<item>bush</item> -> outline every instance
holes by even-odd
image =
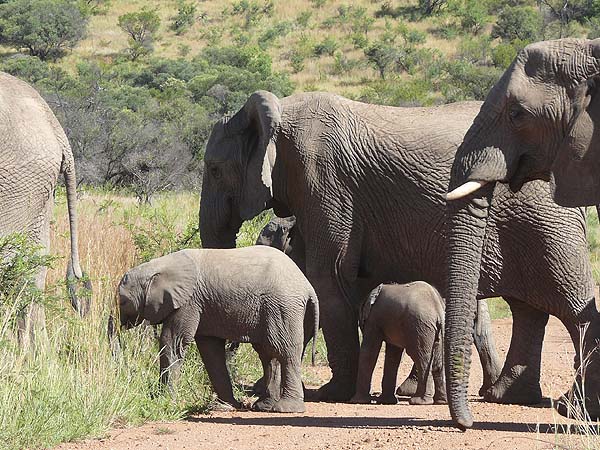
[[[178,10],[177,15],[172,18],[172,23],[170,29],[178,35],[185,33],[190,27],[194,25],[196,18],[197,6],[193,3],[188,3],[183,0],[179,0],[178,5]]]
[[[135,60],[141,56],[149,54],[153,51],[153,44],[156,39],[156,34],[160,26],[160,18],[156,11],[143,8],[142,10],[122,15],[118,18],[118,26],[129,35],[129,53],[132,60]]]
[[[329,36],[320,42],[316,44],[313,51],[316,56],[320,56],[325,55],[332,56],[338,48],[339,46],[338,42],[333,37]]]
[[[42,60],[59,58],[67,50],[72,48],[84,37],[87,27],[88,17],[83,15],[75,2],[71,0],[15,0],[0,4],[0,44],[20,49],[26,48],[31,56],[36,56]]]
[[[34,302],[43,302],[43,293],[35,285],[36,277],[40,271],[49,267],[56,258],[42,253],[44,247],[31,241],[27,235],[19,233],[15,233],[0,237],[0,317],[9,318],[9,323],[5,323],[4,327],[10,324],[14,325],[16,318],[24,313],[28,305]],[[5,330],[0,330],[0,336],[4,336]]]
[[[486,8],[484,2],[477,0],[453,0],[449,5],[451,11],[459,20],[461,29],[466,32],[478,34],[489,21]]]
[[[267,29],[260,35],[257,42],[260,48],[264,50],[270,46],[279,38],[283,37],[289,33],[292,29],[291,23],[286,21],[282,21]]]
[[[492,37],[499,37],[506,41],[511,42],[517,39],[524,41],[534,41],[540,36],[541,22],[541,17],[537,9],[530,7],[516,7],[512,8],[504,8],[500,13],[497,22],[494,26],[492,32]]]
[[[491,89],[501,76],[502,71],[494,67],[479,66],[463,61],[454,61],[446,64],[444,70],[446,74],[440,81],[440,89],[447,102],[452,102],[468,100],[484,100]]]

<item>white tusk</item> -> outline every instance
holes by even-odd
[[[446,200],[451,201],[460,199],[476,191],[485,185],[488,181],[482,181],[476,180],[478,181],[469,181],[458,187],[446,195]]]

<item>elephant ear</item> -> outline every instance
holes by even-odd
[[[589,102],[579,114],[569,133],[552,166],[551,187],[555,201],[562,206],[579,206],[596,205],[600,198],[600,90],[591,95]]]
[[[571,56],[563,58],[559,71],[559,77],[569,80],[572,86],[569,90],[569,96],[571,100],[571,115],[568,125],[568,133],[552,165],[551,187],[555,201],[562,206],[572,206],[595,205],[600,197],[600,140],[600,38],[583,44]]]
[[[245,133],[248,137],[248,141],[241,155],[241,163],[244,174],[240,202],[240,216],[244,220],[254,217],[266,208],[273,196],[271,172],[275,163],[276,155],[275,139],[281,122],[281,106],[277,97],[272,93],[265,91],[257,91],[251,95],[240,111],[229,120],[228,127],[233,131]]]
[[[158,259],[157,269],[150,279],[146,289],[145,304],[142,316],[152,324],[162,323],[174,310],[178,309],[191,301],[198,279],[198,269],[193,260],[181,252],[177,252]]]

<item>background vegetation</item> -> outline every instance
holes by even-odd
[[[175,397],[158,392],[157,343],[152,329],[141,327],[123,334],[121,355],[114,359],[106,335],[107,320],[114,307],[116,285],[123,272],[138,263],[170,251],[199,245],[196,229],[203,149],[213,122],[225,113],[235,112],[253,90],[267,89],[282,97],[299,91],[326,90],[364,101],[394,105],[427,105],[469,99],[481,100],[518,51],[529,42],[563,36],[600,37],[600,3],[596,0],[441,0],[369,1],[308,0],[292,2],[269,0],[160,0],[151,3],[139,0],[0,0],[0,69],[33,83],[48,101],[67,132],[75,154],[82,195],[79,207],[83,263],[95,287],[91,317],[80,321],[69,307],[62,282],[68,249],[65,197],[58,195],[52,254],[62,257],[39,257],[24,239],[16,235],[0,242],[0,248],[17,255],[14,264],[0,266],[0,338],[0,441],[9,448],[37,447],[102,433],[108,426],[123,426],[151,419],[174,419],[206,408],[213,396],[194,348],[189,353]],[[48,317],[47,340],[35,353],[22,354],[14,344],[14,318],[31,300],[45,303]],[[230,363],[240,397],[243,386],[259,377],[254,353],[244,346]],[[590,245],[597,280],[600,275],[600,229],[595,211],[588,216]],[[245,224],[238,238],[239,245],[250,245],[269,216],[265,214]],[[51,265],[45,294],[34,290],[27,276],[41,265]],[[497,299],[490,308],[496,317],[507,315],[506,304]],[[319,363],[326,364],[324,345],[319,341]]]

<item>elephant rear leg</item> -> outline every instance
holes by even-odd
[[[230,376],[226,366],[225,344],[225,340],[220,338],[209,336],[196,336],[196,343],[213,388],[217,394],[218,400],[227,405],[240,409],[241,405],[234,397]]]
[[[410,355],[414,361],[417,371],[417,380],[418,378],[417,390],[414,396],[409,399],[409,404],[414,405],[429,405],[433,404],[434,389],[433,380],[431,376],[432,356],[430,352],[433,347],[432,342],[426,343],[417,343],[419,349]]]
[[[281,397],[273,406],[272,411],[284,413],[300,413],[305,412],[304,395],[301,377],[302,346],[300,343],[290,355],[282,355],[279,359],[281,370]]]
[[[386,404],[396,404],[397,400],[395,394],[397,376],[398,370],[404,350],[403,348],[398,347],[386,342],[384,368],[382,383],[382,393],[377,399],[377,403]]]
[[[541,354],[545,328],[549,318],[548,314],[538,310],[519,300],[512,298],[506,298],[512,312],[513,321],[511,342],[504,366],[499,379],[484,393],[484,399],[491,402],[517,404],[535,404],[541,402],[542,398],[540,383]]]
[[[263,377],[261,378],[263,386],[263,392],[259,395],[259,399],[253,404],[252,409],[258,411],[272,411],[274,404],[281,398],[281,379],[280,366],[279,362],[275,359],[261,346],[253,344],[254,349],[257,351],[263,368]]]

